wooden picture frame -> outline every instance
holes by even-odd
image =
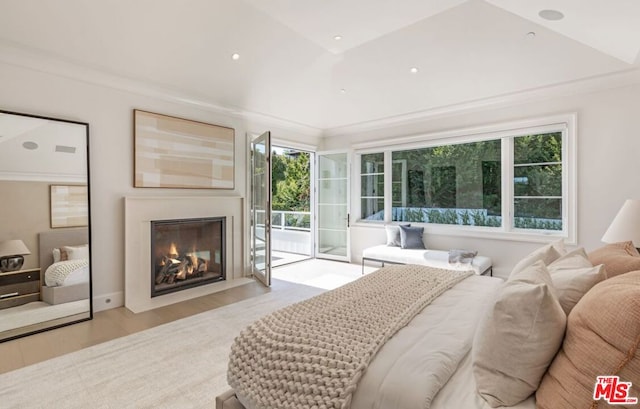
[[[135,109],[134,114],[134,187],[149,188],[231,189],[235,188],[235,130],[231,128],[159,114]]]
[[[51,228],[85,227],[88,226],[89,213],[88,200],[88,189],[87,185],[50,185],[50,210]]]

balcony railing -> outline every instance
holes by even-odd
[[[289,211],[272,211],[271,224],[271,246],[273,251],[276,251],[306,255],[311,255],[311,228],[310,224],[311,216],[311,212]],[[259,211],[257,215],[257,219],[256,223],[259,228],[264,228],[264,212]]]
[[[292,211],[278,211],[272,210],[272,230],[289,230],[310,232],[310,222],[311,214],[310,212]]]

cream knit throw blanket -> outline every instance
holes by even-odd
[[[386,267],[344,286],[282,309],[260,319],[241,332],[232,345],[227,379],[242,401],[253,409],[349,408],[352,396],[359,380],[373,357],[386,341],[409,322],[413,317],[442,293],[473,273],[469,271],[453,271],[418,265],[398,265]]]

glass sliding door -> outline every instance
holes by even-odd
[[[316,257],[344,261],[349,261],[349,217],[349,158],[347,152],[321,153],[317,155],[317,196],[316,200],[317,206],[316,213],[317,217],[316,240]]]
[[[268,287],[271,283],[271,165],[270,161],[271,149],[270,132],[266,132],[251,142],[251,242],[251,262],[253,275]]]

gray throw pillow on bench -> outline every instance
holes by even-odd
[[[403,249],[426,249],[422,240],[424,229],[423,227],[417,227],[403,226],[399,226],[400,230],[401,245],[399,246]]]

